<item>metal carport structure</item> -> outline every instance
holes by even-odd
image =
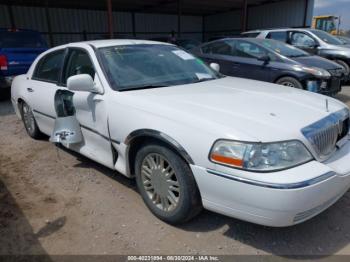
[[[105,0],[99,1],[87,0],[83,1],[73,0],[47,1],[37,0],[18,0],[8,1],[0,0],[0,27],[25,28],[38,30],[45,35],[52,46],[65,42],[108,37],[128,37],[147,38],[169,34],[172,30],[176,31],[178,36],[200,38],[205,39],[214,34],[236,34],[243,31],[260,27],[297,26],[308,26],[311,22],[314,0],[184,0]]]

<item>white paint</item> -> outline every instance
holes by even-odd
[[[324,96],[309,92],[263,82],[230,77],[193,84],[161,88],[122,92],[118,92],[111,89],[101,69],[91,45],[97,48],[118,45],[153,44],[149,41],[123,40],[105,40],[71,44],[52,49],[55,50],[71,46],[83,48],[89,53],[96,70],[95,84],[103,87],[105,93],[99,94],[84,92],[75,92],[74,103],[77,112],[76,116],[80,124],[95,129],[98,134],[82,129],[84,143],[68,147],[127,176],[126,165],[127,146],[123,143],[131,132],[141,129],[152,129],[163,133],[175,140],[186,150],[195,163],[191,167],[202,195],[204,207],[220,213],[261,224],[273,226],[285,226],[293,224],[293,218],[297,213],[306,211],[343,194],[350,185],[350,143],[348,142],[325,162],[313,161],[297,167],[273,173],[261,173],[249,172],[214,164],[207,159],[210,149],[217,139],[227,139],[256,142],[268,142],[290,140],[299,140],[313,153],[313,148],[300,131],[304,127],[346,107],[343,103],[329,97],[329,112],[326,112]],[[14,78],[12,89],[12,100],[17,111],[17,102],[19,98],[24,100],[33,108],[54,116],[54,103],[53,98],[55,90],[66,88],[30,79],[36,64],[43,54],[34,62],[27,75]],[[209,174],[205,169],[211,169],[225,174],[261,182],[284,184],[302,182],[318,177],[328,172],[336,172],[336,176],[311,186],[293,190],[279,190],[250,185]],[[49,136],[55,122],[35,113],[36,119],[41,130]],[[109,141],[103,138],[109,136],[109,130],[113,140],[122,142],[114,145],[118,153],[118,162],[114,165]],[[27,87],[35,89],[35,96],[27,91]],[[107,118],[109,123],[108,131]]]

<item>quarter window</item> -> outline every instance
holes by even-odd
[[[60,77],[62,65],[64,57],[64,49],[61,50],[52,52],[43,57],[38,63],[38,64],[35,69],[34,73],[33,78],[38,80],[56,83],[58,82]]]

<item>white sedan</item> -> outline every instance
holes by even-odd
[[[297,224],[317,215],[337,201],[350,188],[349,110],[345,105],[331,98],[309,92],[262,82],[222,76],[218,71],[218,65],[206,66],[201,60],[170,44],[138,40],[104,40],[69,44],[53,48],[39,56],[26,74],[15,78],[12,87],[12,100],[14,108],[23,121],[28,134],[33,138],[39,138],[43,133],[50,136],[50,141],[61,144],[128,177],[136,177],[138,189],[145,203],[156,216],[169,223],[178,223],[186,221],[198,214],[202,207],[223,214],[262,225],[281,227]]]

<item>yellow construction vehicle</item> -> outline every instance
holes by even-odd
[[[337,35],[338,34],[337,23],[339,26],[340,22],[340,18],[336,16],[332,15],[326,15],[324,16],[315,16],[313,17],[312,28],[322,30],[327,32],[333,35]]]

